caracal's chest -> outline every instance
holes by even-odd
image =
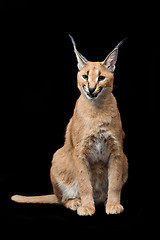
[[[92,182],[94,199],[96,203],[99,203],[105,201],[107,197],[108,177],[108,161],[110,153],[109,154],[108,144],[107,142],[108,138],[111,134],[111,132],[105,133],[107,134],[99,133],[93,135],[89,138],[88,145],[86,152],[87,159],[86,159],[90,174],[91,182]]]
[[[111,128],[112,117],[108,117],[105,121],[96,120],[90,121],[89,127],[88,127],[87,131],[85,131],[86,136],[84,137],[87,139],[86,144],[86,152],[87,160],[89,164],[93,164],[98,162],[102,162],[106,164],[108,161],[109,154],[108,145],[108,138],[112,136],[115,138]]]
[[[102,161],[101,162],[107,163],[109,155],[109,152],[107,146],[107,141],[108,135],[100,134],[96,134],[94,135],[93,135],[89,138],[87,152],[87,158],[89,163],[92,164]]]

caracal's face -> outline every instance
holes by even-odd
[[[118,49],[124,41],[126,39],[124,39],[120,42],[118,44],[107,56],[103,62],[93,62],[89,61],[80,53],[78,51],[76,47],[76,44],[74,40],[71,35],[69,35],[71,39],[73,45],[77,60],[77,64],[79,71],[77,77],[78,83],[78,87],[81,93],[85,97],[92,101],[97,99],[101,100],[106,98],[108,94],[112,92],[113,88],[113,83],[115,66],[117,59],[118,53]]]
[[[106,68],[103,64],[102,62],[90,62],[88,61],[86,65],[78,72],[77,77],[78,83],[78,87],[81,93],[82,94],[87,98],[93,100],[95,100],[99,98],[105,98],[105,97],[108,93],[112,92],[113,88],[113,81],[114,77],[113,73]]]

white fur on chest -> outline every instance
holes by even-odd
[[[89,161],[93,162],[92,163],[100,161],[106,162],[108,161],[109,153],[107,146],[107,137],[106,137],[102,135],[100,136],[95,137],[89,141]]]

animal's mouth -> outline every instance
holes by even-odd
[[[88,93],[86,94],[91,98],[96,98],[97,97],[99,93],[92,94]]]
[[[97,98],[97,97],[102,90],[104,88],[100,87],[99,88],[98,92],[93,93],[85,92],[87,96],[91,99]]]

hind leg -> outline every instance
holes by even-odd
[[[71,156],[71,154],[66,152],[66,151],[65,147],[63,147],[57,151],[53,156],[52,165],[50,173],[51,180],[54,192],[55,193],[57,197],[59,202],[67,208],[71,209],[72,210],[76,210],[81,204],[79,192],[78,187],[78,183],[74,174]]]
[[[62,188],[62,183],[61,182],[61,187],[58,185],[60,185],[58,182],[57,184],[55,180],[52,182],[54,193],[55,193],[57,197],[59,202],[67,208],[68,208],[74,211],[78,209],[77,208],[81,205],[81,200],[78,198],[68,199],[69,196],[67,196],[67,190],[66,193],[64,189],[64,193],[62,189],[63,188],[67,188],[64,184],[63,182],[63,187]],[[70,191],[74,191],[74,188],[73,190],[69,189],[69,186],[68,188],[68,192]],[[73,195],[70,197],[74,197]]]
[[[73,199],[70,199],[63,202],[63,204],[65,207],[70,209],[74,211],[78,209],[79,206],[81,206],[81,200],[77,198]]]
[[[79,197],[79,194],[77,192],[76,184],[72,184],[68,185],[65,183],[60,182],[56,182],[54,178],[54,181],[52,182],[54,193],[55,193],[57,197],[59,202],[67,208],[68,208],[75,211],[81,204],[81,200],[77,197]]]

